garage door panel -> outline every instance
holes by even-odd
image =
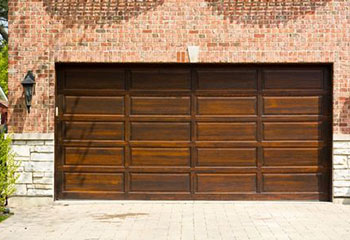
[[[197,148],[197,166],[256,166],[257,156],[256,148]]]
[[[77,90],[84,89],[125,89],[125,71],[123,70],[118,71],[118,70],[94,69],[84,69],[83,71],[77,70],[72,70],[66,71],[65,76],[65,80],[64,84],[66,89],[79,89]]]
[[[320,192],[324,188],[322,184],[322,178],[321,180],[322,175],[317,173],[301,174],[295,174],[289,173],[291,174],[263,174],[263,188],[264,192],[291,192],[289,193],[298,192]]]
[[[64,135],[65,139],[78,140],[124,140],[124,123],[120,122],[70,122],[66,121],[64,127]]]
[[[219,90],[240,89],[253,90],[257,89],[257,70],[250,70],[244,69],[246,70],[197,70],[198,84],[198,90]]]
[[[318,140],[322,139],[322,124],[318,122],[288,122],[282,123],[268,122],[263,123],[264,135],[264,140]]]
[[[190,174],[163,173],[162,174],[150,173],[130,173],[130,188],[132,192],[190,192]]]
[[[322,155],[322,150],[318,148],[263,148],[263,165],[266,166],[318,166],[322,161],[323,156]]]
[[[178,140],[179,141],[183,140],[186,141],[190,141],[191,137],[191,127],[190,123],[186,123],[158,122],[147,122],[145,123],[141,122],[132,122],[131,125],[131,140],[155,140],[174,141]]]
[[[264,86],[265,89],[321,89],[324,87],[323,84],[324,83],[323,74],[324,74],[323,69],[307,70],[309,69],[290,69],[282,70],[277,69],[273,70],[263,70],[263,74]]]
[[[190,97],[131,97],[131,114],[142,115],[191,115],[191,101]]]
[[[249,193],[256,192],[256,174],[215,174],[203,173],[199,173],[195,175],[197,180],[196,182],[197,186],[196,191],[199,192],[222,193],[242,193],[244,192]]]
[[[256,103],[256,97],[244,97],[246,98],[240,97],[197,97],[197,114],[202,115],[256,115],[257,111],[256,110],[257,101]]]
[[[74,173],[66,172],[64,175],[64,181],[65,191],[105,191],[124,192],[124,175],[121,173],[116,174],[112,173]]]
[[[134,90],[191,90],[191,79],[190,70],[182,69],[184,70],[178,69],[157,69],[153,70],[148,69],[144,70],[133,70],[131,73],[131,89]]]
[[[124,148],[120,148],[92,147],[65,147],[64,152],[65,153],[64,157],[66,165],[106,165],[119,166],[123,166],[124,158]]]
[[[308,97],[295,96],[293,97],[264,97],[264,114],[280,115],[287,114],[295,115],[296,114],[303,114],[322,115],[322,97],[318,96]]]
[[[252,200],[303,199],[326,200],[330,192],[331,151],[332,107],[331,84],[328,67],[318,65],[284,65],[174,64],[100,64],[83,66],[77,65],[58,66],[57,87],[59,114],[55,119],[57,132],[56,136],[55,195],[58,199],[68,198],[75,199],[201,199],[219,200],[248,199]]]
[[[207,123],[201,122],[197,124],[197,139],[201,141],[203,140],[212,141],[221,141],[232,140],[230,141],[239,140],[256,140],[256,123]]]
[[[64,113],[69,114],[117,114],[119,115],[124,114],[124,97],[112,97],[90,96],[65,96],[65,108]]]
[[[190,166],[190,159],[191,157],[190,148],[131,148],[131,165],[134,166]]]

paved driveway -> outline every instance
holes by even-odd
[[[125,239],[150,240],[175,239],[197,239],[201,240],[210,239],[216,240],[225,239],[318,239],[350,239],[350,206],[328,203],[274,202],[167,202],[77,202],[63,202],[48,206],[25,209],[15,209],[16,214],[4,222],[0,224],[0,240],[24,240],[28,239],[43,240],[57,239],[61,240],[68,239],[80,240]]]

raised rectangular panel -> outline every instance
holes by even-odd
[[[290,193],[297,192],[318,192],[323,188],[321,185],[321,174],[314,173],[300,174],[294,173],[289,174],[263,174],[263,192],[286,192]]]
[[[267,140],[317,140],[321,139],[321,124],[317,122],[292,122],[294,123],[289,122],[281,123],[282,122],[277,123],[273,122],[263,122],[264,134],[264,139]]]
[[[64,129],[64,135],[65,139],[80,140],[124,140],[124,122],[65,122]]]
[[[199,148],[197,155],[198,158],[197,163],[198,166],[256,166],[256,148]]]
[[[190,97],[131,97],[131,114],[140,115],[189,115],[191,112],[191,106]]]
[[[75,173],[65,172],[64,175],[64,181],[65,191],[105,191],[124,192],[124,175],[121,173]]]
[[[310,70],[304,69],[286,69],[274,70],[263,70],[263,74],[264,86],[265,89],[323,89],[323,70],[321,69]]]
[[[206,140],[207,141],[215,141],[236,140],[256,140],[256,123],[250,123],[252,122],[246,123],[207,123],[201,122],[197,124],[197,139],[202,141]]]
[[[124,161],[124,148],[117,148],[95,147],[66,147],[64,151],[66,156],[64,157],[66,165],[105,165],[122,166]]]
[[[316,166],[320,164],[322,156],[321,155],[321,150],[317,148],[263,148],[263,158],[264,166]]]
[[[191,90],[191,79],[190,70],[184,69],[147,69],[143,70],[131,70],[131,89],[134,90]]]
[[[198,80],[198,89],[203,90],[226,90],[239,89],[248,90],[257,89],[257,70],[197,70]]]
[[[280,115],[284,114],[288,114],[292,115],[297,114],[311,114],[315,115],[318,114],[322,114],[322,98],[319,96],[313,96],[311,97],[264,97],[264,114],[270,114],[275,115],[280,114]]]
[[[190,158],[191,156],[189,148],[131,148],[131,165],[134,166],[190,166]]]
[[[130,173],[130,187],[132,192],[190,192],[190,174],[164,173]]]
[[[191,127],[190,123],[159,122],[131,122],[131,140],[160,140],[177,141],[175,140],[182,141],[189,141],[191,137]]]
[[[230,193],[243,193],[252,192],[250,193],[256,192],[256,174],[218,174],[200,173],[196,174],[197,182],[197,192],[202,192],[219,193],[223,192]]]
[[[125,89],[125,70],[118,70],[97,69],[93,69],[75,70],[67,70],[65,73],[65,88],[68,89],[106,89],[110,90],[111,89],[115,89],[119,90],[121,89]]]
[[[124,97],[112,97],[90,96],[65,96],[65,113],[70,114],[120,114],[118,115],[124,114]]]
[[[256,97],[198,97],[197,102],[197,114],[202,115],[256,115]]]

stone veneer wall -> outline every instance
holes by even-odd
[[[54,182],[54,134],[30,134],[13,134],[12,137],[13,142],[12,145],[13,152],[16,154],[15,159],[21,161],[21,165],[19,169],[20,176],[16,187],[17,189],[15,196],[53,196]]]
[[[346,135],[334,135],[333,140],[333,192],[334,198],[350,198],[350,136]]]

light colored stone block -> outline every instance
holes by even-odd
[[[32,152],[47,153],[52,153],[54,152],[54,148],[53,146],[49,146],[46,145],[42,146],[38,146],[32,147]]]
[[[350,155],[350,148],[348,149],[334,149],[333,152],[334,155]]]
[[[33,171],[44,172],[53,172],[54,170],[54,163],[52,162],[35,162],[33,165]]]
[[[23,184],[28,183],[32,183],[33,181],[33,177],[31,172],[21,172],[20,174],[19,172],[19,177],[17,182]]]
[[[346,141],[335,141],[333,144],[333,148],[336,149],[350,149],[350,142]]]
[[[35,184],[53,184],[53,178],[47,177],[34,177],[33,182]]]
[[[54,154],[52,153],[32,153],[31,156],[31,160],[34,161],[53,161],[54,159]]]
[[[53,194],[53,190],[51,189],[28,189],[27,194],[27,195],[32,196],[52,196]]]
[[[53,140],[51,141],[45,141],[45,145],[48,145],[53,146],[54,145],[54,141]]]
[[[30,147],[26,145],[12,145],[12,149],[13,153],[17,156],[24,157],[30,156]]]
[[[31,162],[23,162],[20,164],[24,167],[24,171],[29,172],[33,171],[33,163]]]
[[[45,176],[45,173],[43,172],[34,172],[33,175],[34,178],[41,178]]]
[[[350,180],[348,181],[343,181],[335,180],[333,183],[334,186],[337,187],[349,187],[349,191],[350,189]]]
[[[16,156],[15,154],[14,159],[14,160],[22,162],[25,161],[30,161],[30,156]]]
[[[52,184],[34,184],[34,188],[37,189],[52,189],[52,187],[53,189]]]
[[[346,170],[340,169],[342,170],[334,170],[334,179],[337,180],[344,180],[349,179],[350,181],[350,169],[344,169]]]
[[[16,187],[16,191],[14,195],[26,195],[27,193],[27,189],[26,184],[16,184],[15,189]]]
[[[28,141],[27,144],[28,145],[32,146],[39,145],[44,145],[45,142],[43,141]]]
[[[345,165],[348,159],[348,156],[344,155],[337,155],[333,156],[333,164],[336,165]]]
[[[334,195],[340,197],[350,197],[350,188],[348,187],[334,187]]]
[[[27,143],[28,142],[24,141],[13,140],[12,143],[12,145],[26,145]]]

